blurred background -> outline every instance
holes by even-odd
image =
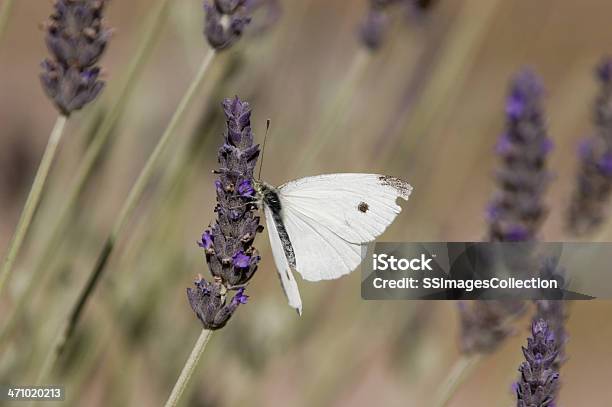
[[[194,243],[214,218],[213,170],[224,127],[221,99],[237,95],[251,103],[256,140],[262,143],[267,119],[271,120],[262,178],[276,186],[294,178],[329,172],[375,172],[403,177],[416,188],[412,198],[381,241],[467,241],[483,239],[486,234],[485,207],[494,190],[495,143],[504,126],[504,102],[509,78],[522,67],[531,67],[544,79],[549,132],[556,146],[548,164],[556,176],[546,197],[551,210],[540,237],[547,241],[574,239],[564,233],[564,216],[575,184],[577,142],[592,131],[592,107],[597,91],[593,68],[612,49],[611,2],[604,0],[437,0],[426,10],[398,7],[389,13],[388,30],[378,51],[368,52],[357,34],[368,10],[367,0],[280,0],[278,9],[264,7],[255,14],[254,25],[230,51],[220,53],[164,158],[164,163],[118,244],[103,281],[88,306],[74,342],[53,377],[67,389],[66,405],[108,406],[159,405],[165,401],[201,329],[184,295],[197,273],[209,276],[202,250]],[[72,117],[31,232],[0,304],[0,383],[34,384],[49,345],[83,284],[129,190],[172,115],[208,47],[203,35],[203,11],[201,0],[172,1],[167,13],[153,21],[157,0],[112,1],[107,8],[107,23],[117,30],[101,61],[108,85],[97,101]],[[359,272],[332,282],[300,282],[305,314],[299,319],[288,306],[278,283],[266,235],[260,235],[255,244],[263,256],[259,271],[249,286],[250,304],[241,307],[224,329],[214,334],[182,402],[190,406],[429,406],[459,355],[459,323],[454,302],[362,301]],[[39,84],[39,62],[48,55],[39,25],[52,11],[51,1],[20,0],[15,3],[0,48],[0,252],[4,255],[57,113]],[[570,304],[568,361],[563,367],[560,406],[610,406],[612,390],[608,383],[612,362],[612,304],[604,300]],[[67,228],[44,257],[48,238],[94,131],[121,91],[121,81],[149,25],[159,34],[148,58],[132,84],[132,90]],[[516,323],[516,334],[480,363],[455,394],[449,406],[512,406],[515,401],[510,386],[516,380],[529,325],[528,315]],[[25,292],[27,297],[16,320],[7,318]],[[607,224],[595,239],[608,241],[612,236],[612,224]]]

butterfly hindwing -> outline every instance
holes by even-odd
[[[297,310],[301,316],[302,311],[302,303],[298,287],[289,262],[287,254],[284,248],[284,244],[281,239],[272,210],[266,205],[264,205],[264,210],[272,252],[277,270],[280,279],[281,285],[291,307]]]

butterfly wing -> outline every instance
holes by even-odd
[[[314,281],[337,278],[354,270],[362,262],[361,244],[375,240],[388,227],[401,211],[401,207],[396,203],[397,198],[408,199],[413,189],[409,184],[397,178],[374,174],[329,174],[304,178],[284,184],[278,190],[282,208],[282,219],[287,231],[295,253],[296,270],[307,280]]]
[[[272,211],[267,205],[264,205],[264,209],[270,242],[273,255],[277,270],[283,290],[288,300],[290,306],[296,310],[301,316],[302,310],[302,303],[298,287],[296,282],[288,259],[276,225]]]

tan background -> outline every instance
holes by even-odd
[[[590,111],[596,88],[591,71],[603,55],[612,51],[611,2],[603,0],[441,0],[425,20],[396,11],[384,48],[368,58],[358,78],[348,79],[361,50],[354,34],[366,8],[363,0],[283,0],[284,13],[276,27],[254,38],[248,36],[234,49],[216,60],[209,80],[164,159],[164,174],[182,173],[182,184],[160,196],[160,188],[151,188],[112,259],[109,269],[79,328],[79,341],[61,378],[74,405],[159,405],[164,401],[201,328],[187,305],[184,291],[196,273],[208,273],[195,240],[213,218],[212,171],[223,125],[222,119],[198,129],[199,118],[210,108],[219,112],[220,97],[238,95],[252,102],[254,131],[261,142],[267,118],[272,120],[263,175],[268,182],[278,184],[298,177],[325,172],[356,171],[380,172],[407,178],[415,187],[414,197],[382,240],[480,240],[485,234],[484,208],[493,190],[494,144],[503,127],[504,96],[512,73],[531,65],[545,80],[550,134],[556,145],[549,164],[557,176],[546,199],[552,208],[541,237],[551,241],[569,239],[563,230],[563,218],[573,186],[577,140],[591,132]],[[255,242],[264,259],[249,289],[251,299],[223,330],[215,334],[188,391],[186,405],[209,406],[263,405],[268,406],[430,406],[457,354],[458,320],[454,303],[364,302],[359,297],[359,273],[331,282],[301,284],[306,314],[299,320],[287,306],[277,282],[265,234]],[[90,184],[62,249],[44,271],[54,277],[44,280],[8,341],[0,344],[0,382],[31,383],[60,321],[77,294],[130,187],[168,121],[207,47],[201,35],[202,12],[199,0],[176,0],[162,35],[115,132],[117,139]],[[56,114],[38,83],[39,62],[47,54],[38,25],[51,11],[50,1],[18,0],[0,48],[0,253],[4,253]],[[10,296],[0,299],[0,315],[6,314],[31,276],[51,221],[61,206],[88,140],[83,130],[96,109],[113,103],[118,82],[136,48],[142,23],[155,0],[110,2],[107,20],[118,30],[102,61],[109,85],[96,104],[73,116],[44,201],[10,284]],[[561,406],[609,406],[612,395],[609,379],[612,364],[610,302],[596,301],[571,305],[569,359],[562,372]],[[510,386],[515,379],[528,324],[528,318],[517,323],[517,334],[480,365],[451,401],[451,406],[512,406]],[[187,165],[185,147],[190,139],[208,137],[194,163]],[[240,59],[235,73],[223,83],[218,79],[230,60]],[[597,239],[612,238],[611,224]]]

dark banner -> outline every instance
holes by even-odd
[[[384,242],[371,244],[363,247],[362,280],[362,297],[367,300],[415,299],[448,300],[510,300],[514,299],[585,300],[596,298],[612,299],[612,243],[528,243],[450,242],[414,243],[394,243]]]

